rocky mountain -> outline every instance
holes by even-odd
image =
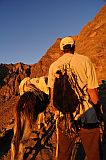
[[[23,64],[25,63],[7,64],[0,64],[0,132],[1,134],[3,128],[5,128],[6,124],[10,123],[10,121],[13,117],[13,113],[12,111],[15,105],[16,105],[17,97],[19,95],[19,91],[18,89],[20,81],[25,77],[29,76],[32,77],[38,77],[49,74],[48,73],[49,67],[51,63],[61,56],[61,52],[59,48],[59,44],[62,37],[58,38],[58,36],[54,44],[50,47],[42,58],[36,63],[31,65]],[[79,53],[87,56],[90,57],[95,66],[98,79],[99,83],[100,84],[102,80],[106,80],[106,64],[105,66],[106,60],[106,3],[97,14],[92,21],[88,22],[82,29],[80,33],[77,35],[73,36],[74,41],[75,39],[76,46],[75,50]]]
[[[19,89],[18,91],[19,85],[19,84],[24,77],[29,76],[30,76],[30,70],[31,66],[29,65],[27,65],[22,63],[18,63],[16,64],[0,64],[0,103],[3,102],[7,101],[8,100],[13,96],[11,95],[18,95]]]
[[[88,55],[86,56],[90,57],[95,66],[97,74],[97,75],[99,82],[100,83],[102,79],[106,80],[106,64],[105,66],[106,60],[106,5],[104,5],[102,9],[100,11],[94,18],[93,20],[89,22],[86,26],[84,26],[82,30],[78,36],[76,43],[76,51],[80,53],[81,54]]]

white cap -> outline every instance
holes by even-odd
[[[66,37],[62,39],[60,43],[60,49],[63,50],[64,50],[63,47],[68,44],[71,44],[71,48],[72,47],[74,43],[74,39],[73,41],[72,37]]]

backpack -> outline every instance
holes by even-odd
[[[71,74],[69,75],[71,75],[70,77],[67,73],[67,69],[62,69],[64,70],[59,70],[55,73],[58,74],[58,77],[55,78],[54,86],[53,97],[53,105],[60,111],[64,114],[69,113],[73,113],[76,109],[79,103],[79,100],[77,95],[74,89],[74,85],[75,81],[73,81],[74,75],[71,70],[72,69],[68,70]]]

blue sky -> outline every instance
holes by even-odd
[[[0,63],[8,64],[12,63],[14,64],[20,62],[27,64],[33,64],[39,61],[40,59],[53,44],[57,38],[72,35],[77,35],[82,30],[83,26],[93,19],[100,10],[102,7],[106,2],[106,0],[0,0]]]

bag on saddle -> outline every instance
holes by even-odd
[[[65,68],[63,73],[61,70],[59,70],[55,73],[59,76],[55,78],[54,87],[53,103],[56,108],[64,114],[67,113],[73,113],[76,109],[77,105],[78,107],[79,102],[78,97],[74,89],[74,87],[73,83],[76,83],[72,81],[73,77],[72,78],[71,80],[67,73],[67,68],[66,70]],[[71,70],[70,71],[71,73]]]

